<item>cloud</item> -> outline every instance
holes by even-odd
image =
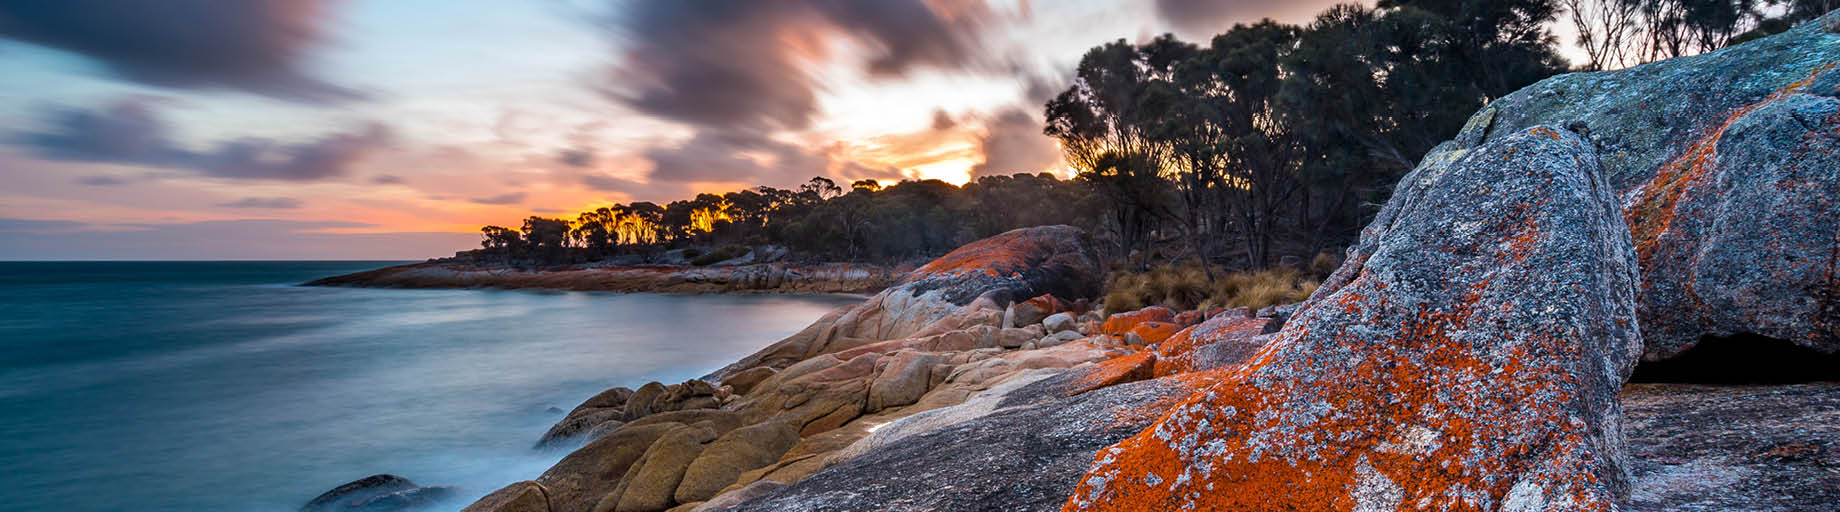
[[[1043,123],[1021,109],[1011,109],[1003,112],[988,122],[987,131],[979,140],[979,150],[983,155],[983,161],[973,166],[970,172],[973,178],[991,175],[1005,175],[1019,173],[1036,173],[1059,167],[1062,163],[1062,154],[1052,138],[1042,134]]]
[[[951,116],[951,115],[942,109],[935,109],[932,125],[932,129],[936,131],[942,131],[951,129],[956,127],[957,123]]]
[[[494,205],[509,205],[522,203],[526,199],[526,194],[522,192],[513,192],[495,196],[471,198],[470,201],[477,204]]]
[[[217,206],[227,208],[285,209],[299,209],[303,204],[300,200],[286,197],[251,197],[231,202],[218,204]]]
[[[315,0],[163,0],[154,4],[126,5],[114,0],[74,0],[40,1],[19,0],[0,2],[0,36],[82,55],[104,64],[113,74],[133,82],[179,89],[233,89],[292,101],[320,103],[359,99],[363,94],[315,77],[305,71],[307,56],[327,39],[324,29],[334,2]]]
[[[815,175],[857,174],[898,177],[893,171],[839,160],[827,151],[785,142],[784,135],[809,129],[818,113],[818,95],[826,86],[815,73],[820,64],[854,67],[872,79],[896,78],[919,69],[961,70],[999,66],[984,48],[983,27],[997,15],[981,2],[925,0],[839,1],[830,0],[713,0],[694,2],[637,2],[617,21],[622,32],[622,52],[602,88],[608,97],[644,114],[690,126],[694,134],[681,144],[649,148],[640,154],[654,165],[644,181],[655,190],[674,184],[720,182],[789,186]],[[616,184],[599,179],[589,185],[608,189]]]
[[[374,184],[400,184],[404,182],[404,179],[400,176],[384,174],[375,176],[370,180]]]
[[[1253,23],[1265,18],[1270,18],[1293,23],[1306,21],[1313,15],[1334,4],[1337,0],[1320,1],[1278,0],[1155,0],[1155,6],[1160,18],[1194,37],[1209,36],[1224,32],[1236,23]]]
[[[287,143],[265,138],[248,137],[223,143],[211,151],[199,152],[180,146],[170,138],[168,124],[154,111],[152,102],[142,99],[119,100],[101,109],[55,108],[48,111],[42,131],[15,133],[10,142],[30,149],[40,157],[58,160],[125,164],[190,170],[208,176],[236,179],[292,181],[311,181],[342,177],[358,159],[391,142],[391,133],[384,125],[373,123],[353,132],[335,133],[309,142]]]
[[[76,182],[83,185],[92,186],[111,186],[125,184],[129,182],[124,179],[112,176],[102,175],[96,175],[94,176],[87,176],[78,178]]]
[[[588,168],[593,167],[596,159],[595,153],[591,150],[579,149],[569,149],[558,152],[557,160],[558,162],[571,167],[582,168]]]
[[[828,45],[838,39],[859,45],[871,53],[860,65],[873,76],[896,76],[918,67],[957,68],[974,64],[981,48],[976,29],[990,12],[979,5],[952,6],[923,0],[834,1],[826,0],[712,0],[693,2],[637,2],[620,22],[630,43],[614,71],[609,95],[641,111],[691,125],[755,130],[800,129],[807,127],[816,109],[816,80],[805,64],[829,57]]]
[[[8,242],[0,245],[0,260],[113,259],[148,260],[197,259],[222,260],[252,259],[317,260],[414,260],[476,247],[479,237],[474,233],[392,232],[363,233],[340,233],[327,230],[375,227],[368,224],[349,222],[248,219],[169,224],[92,225],[77,222],[13,219],[0,219],[0,233]]]

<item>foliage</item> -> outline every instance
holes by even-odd
[[[1840,0],[1563,0],[1563,5],[1578,35],[1576,42],[1587,53],[1588,61],[1581,64],[1584,69],[1613,69],[1664,59],[1703,53],[1783,31],[1840,7]]]
[[[601,207],[578,214],[574,220],[530,217],[519,230],[495,226],[482,227],[482,248],[467,255],[480,262],[521,265],[555,265],[623,258],[651,261],[667,250],[684,247],[683,255],[697,265],[711,264],[747,254],[756,245],[786,246],[796,257],[812,260],[894,263],[936,257],[962,244],[1016,228],[1052,224],[1092,227],[1090,188],[1084,183],[1062,180],[1048,174],[987,176],[961,187],[935,180],[907,181],[884,187],[871,180],[856,181],[847,192],[828,178],[815,178],[795,190],[761,187],[722,194],[705,194],[661,206],[646,202]]]
[[[1103,224],[1119,256],[1143,263],[1193,258],[1238,268],[1263,269],[1347,242],[1372,212],[1366,205],[1383,202],[1393,183],[1438,142],[1452,137],[1472,113],[1488,102],[1564,69],[1546,25],[1558,12],[1553,0],[1385,0],[1377,10],[1354,4],[1333,7],[1305,28],[1269,21],[1238,25],[1200,47],[1166,35],[1136,46],[1120,39],[1092,49],[1081,60],[1072,85],[1046,105],[1047,134],[1060,140],[1066,157],[1103,203]]]
[[[1318,288],[1319,280],[1298,269],[1283,266],[1257,271],[1224,273],[1193,261],[1177,265],[1160,265],[1143,272],[1114,272],[1108,279],[1104,304],[1107,313],[1130,311],[1158,305],[1181,311],[1219,307],[1246,307],[1255,311],[1264,307],[1301,302]]]

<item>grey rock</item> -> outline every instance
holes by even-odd
[[[1042,324],[1048,333],[1057,333],[1069,331],[1076,331],[1078,327],[1078,322],[1075,316],[1069,312],[1063,312],[1050,315],[1043,320]]]
[[[1070,342],[1083,339],[1086,337],[1075,331],[1060,331],[1042,338],[1037,344],[1038,347],[1046,348],[1056,346]]]
[[[1492,490],[1484,497],[1508,511],[1525,505],[1535,491],[1548,503],[1571,501],[1573,510],[1612,509],[1628,495],[1628,463],[1615,396],[1642,351],[1635,320],[1635,262],[1628,231],[1588,141],[1561,129],[1537,127],[1499,137],[1453,159],[1429,162],[1407,175],[1342,265],[1253,360],[1183,402],[1144,433],[1105,452],[1074,491],[1068,511],[1121,502],[1154,510],[1309,510],[1320,496],[1345,496],[1390,510],[1386,496],[1433,496],[1455,486]],[[1186,480],[1136,475],[1143,468],[1202,476]],[[1226,477],[1270,470],[1316,477]],[[1278,484],[1289,494],[1263,493]]]
[[[1827,512],[1840,502],[1840,383],[1818,383],[1782,386],[1709,386],[1666,384],[1631,384],[1621,394],[1632,457],[1634,482],[1630,502],[1622,509],[1634,512],[1716,512],[1746,510],[1796,512]]]
[[[1453,156],[1487,141],[1537,125],[1582,125],[1602,162],[1610,186],[1620,197],[1636,246],[1642,272],[1640,320],[1649,360],[1672,357],[1693,346],[1703,335],[1724,336],[1747,333],[1784,339],[1831,352],[1840,350],[1840,286],[1833,273],[1840,237],[1835,237],[1840,199],[1833,134],[1840,123],[1831,113],[1840,84],[1840,36],[1821,28],[1840,21],[1840,12],[1780,34],[1698,56],[1672,59],[1618,71],[1559,75],[1504,97],[1476,115],[1459,136],[1425,159],[1429,162]]]
[[[1147,381],[1112,387],[1073,397],[1065,397],[1066,383],[1049,378],[1009,394],[1010,402],[1003,409],[941,429],[908,437],[829,467],[797,483],[774,490],[729,510],[760,512],[794,510],[815,512],[966,510],[1057,511],[1066,500],[1075,481],[1099,449],[1138,432],[1154,417],[1128,413],[1185,393],[1190,389],[1164,381]]]

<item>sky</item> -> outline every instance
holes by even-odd
[[[1053,141],[1041,134],[1041,104],[1063,88],[1083,52],[1112,39],[1141,41],[1168,31],[1197,42],[1239,23],[1267,17],[1300,24],[1333,2],[1321,0],[692,0],[161,0],[0,0],[0,191],[0,260],[93,259],[424,259],[477,247],[482,224],[515,226],[527,215],[563,216],[614,203],[673,200],[761,185],[791,187],[819,174],[839,181],[931,179],[962,183],[978,175],[1045,172],[1069,174]]]

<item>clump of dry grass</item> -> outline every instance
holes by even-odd
[[[1135,310],[1154,305],[1160,305],[1178,311],[1183,311],[1213,307],[1247,307],[1255,310],[1270,306],[1299,302],[1309,297],[1319,285],[1317,280],[1304,277],[1298,269],[1283,267],[1251,272],[1220,272],[1198,263],[1156,266],[1143,273],[1115,272],[1108,279],[1105,309],[1108,314]],[[1321,261],[1312,261],[1312,267],[1318,267]]]

